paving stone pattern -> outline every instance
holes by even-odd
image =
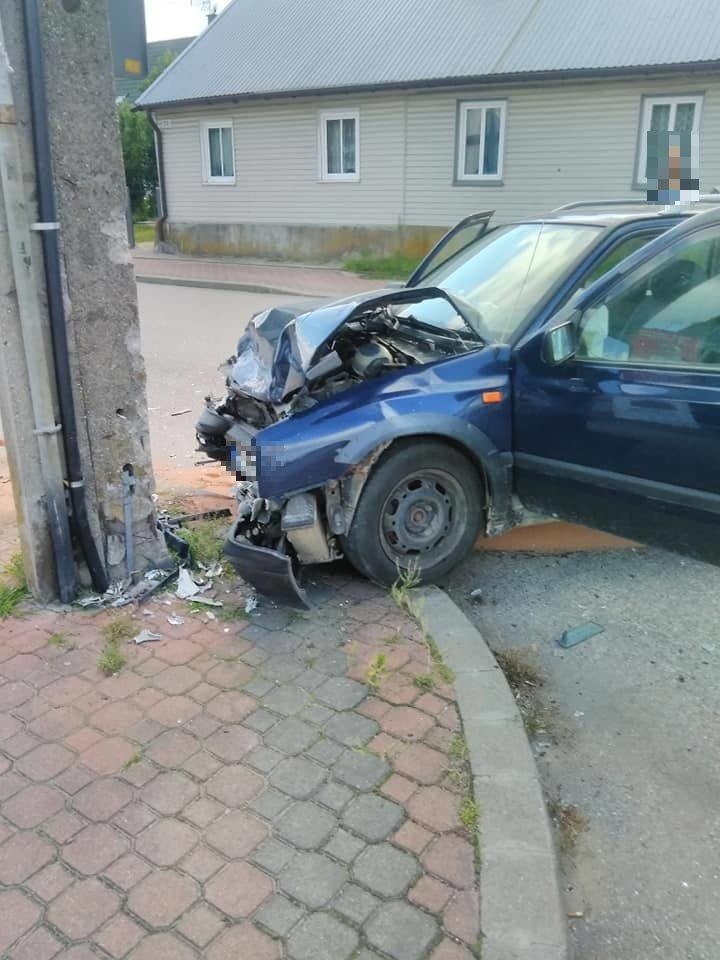
[[[378,587],[336,573],[317,587],[323,601],[308,615],[261,604],[250,619],[229,624],[181,609],[186,623],[171,627],[166,617],[183,606],[160,598],[131,614],[139,630],[147,626],[165,636],[160,643],[123,645],[129,662],[117,676],[105,677],[96,669],[104,626],[119,614],[46,613],[0,622],[0,956],[5,960],[121,960],[280,960],[470,960],[478,940],[479,901],[473,851],[460,825],[457,777],[450,775],[449,750],[459,724],[452,687],[439,681],[431,692],[413,681],[433,668],[418,629]],[[367,688],[368,667],[380,656],[385,659],[379,690]]]

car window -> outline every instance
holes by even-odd
[[[639,278],[606,295],[603,299],[584,312],[581,318],[578,357],[593,360],[609,360],[615,363],[647,363],[683,367],[712,366],[720,369],[720,236],[704,234],[688,237],[641,268]]]
[[[663,232],[662,230],[655,230],[632,235],[622,240],[603,254],[599,260],[583,278],[581,285],[578,289],[583,290],[599,279],[619,263]]]
[[[437,286],[471,304],[480,315],[484,326],[497,341],[508,342],[542,300],[582,256],[598,241],[602,228],[579,224],[530,222],[500,228],[467,247],[422,279],[424,285]],[[412,311],[419,319],[438,325],[447,324],[452,308],[439,301],[429,301]]]
[[[443,239],[438,245],[428,256],[427,260],[423,263],[421,272],[413,277],[412,285],[417,286],[425,282],[425,278],[431,273],[486,234],[488,230],[489,215],[484,219],[477,219],[471,218],[467,224],[458,226],[448,237]]]

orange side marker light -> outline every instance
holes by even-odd
[[[494,404],[501,403],[503,399],[503,395],[501,391],[484,391],[482,394],[482,399],[485,404]]]

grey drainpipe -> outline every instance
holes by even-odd
[[[165,226],[167,219],[167,200],[165,182],[164,159],[164,154],[162,132],[156,121],[152,111],[147,111],[147,115],[155,136],[156,156],[160,194],[161,211],[156,223],[157,240],[160,242],[165,242]]]

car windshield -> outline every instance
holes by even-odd
[[[554,223],[522,223],[499,228],[482,237],[422,278],[422,286],[440,287],[463,302],[469,303],[480,315],[484,329],[498,342],[508,342],[554,285],[565,275],[573,263],[595,244],[603,229],[593,225]],[[444,327],[454,327],[457,319],[452,307],[444,301],[432,300],[412,306],[407,312],[424,322]]]

